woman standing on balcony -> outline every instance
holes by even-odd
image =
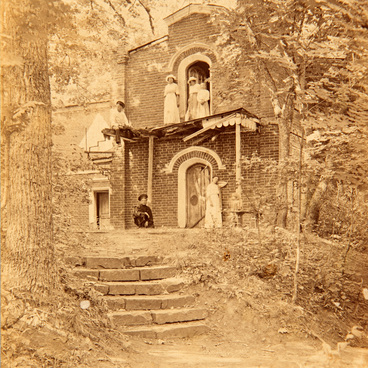
[[[185,117],[185,121],[187,121],[198,118],[198,104],[197,95],[200,89],[200,85],[197,82],[197,78],[193,77],[188,78],[189,89],[188,108]]]
[[[206,87],[206,83],[204,82],[200,84],[200,90],[199,90],[197,95],[198,107],[197,112],[198,110],[197,116],[198,118],[205,117],[210,115],[209,110],[209,104],[210,94]]]
[[[179,111],[179,91],[178,86],[175,82],[175,76],[171,74],[166,77],[166,80],[168,83],[165,88],[164,94],[165,98],[164,103],[164,124],[172,124],[180,122]]]

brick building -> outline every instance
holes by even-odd
[[[255,189],[273,190],[268,181],[267,174],[259,168],[250,170],[243,160],[255,154],[262,158],[278,159],[278,126],[272,123],[273,110],[257,72],[250,65],[242,67],[238,70],[240,77],[254,82],[248,93],[234,96],[230,99],[224,99],[222,92],[231,81],[225,80],[219,57],[219,51],[215,45],[217,30],[209,18],[213,12],[227,11],[222,6],[190,4],[167,17],[168,35],[131,50],[119,58],[117,71],[118,93],[125,100],[127,116],[134,127],[130,129],[103,129],[104,135],[114,140],[118,133],[124,143],[115,146],[110,165],[109,213],[111,225],[115,228],[133,228],[132,211],[140,193],[147,193],[153,211],[156,226],[183,227],[203,226],[205,189],[212,177],[218,176],[222,184],[223,219],[225,226],[242,217],[251,220],[253,215],[249,199]],[[210,96],[208,117],[186,120],[185,115],[188,105],[188,79],[193,76],[205,84]],[[167,74],[175,74],[180,94],[180,123],[164,125],[164,92]]]
[[[70,218],[70,223],[73,229],[77,230],[100,229],[110,229],[109,194],[111,190],[110,184],[107,176],[93,166],[86,156],[86,152],[98,152],[99,158],[107,161],[105,157],[109,158],[113,149],[113,141],[105,141],[101,130],[110,127],[110,101],[97,102],[83,106],[73,105],[60,108],[53,112],[52,122],[53,130],[53,151],[54,161],[58,160],[63,168],[53,175],[65,177],[58,179],[65,182],[70,188],[74,185],[88,189],[86,193],[72,193],[72,188],[63,195],[63,205]]]

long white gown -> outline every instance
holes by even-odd
[[[179,110],[177,104],[177,95],[179,95],[179,89],[177,84],[175,83],[170,83],[172,84],[168,84],[165,86],[164,97],[165,95],[164,104],[164,124],[172,124],[179,123],[180,121]]]
[[[221,201],[221,196],[220,189],[218,185],[214,183],[210,183],[206,189],[206,201],[205,224],[205,228],[221,228],[222,226]]]
[[[201,89],[198,91],[197,98],[198,102],[197,111],[197,117],[199,118],[209,116],[209,105],[208,100],[209,102],[210,96],[209,91],[206,89]]]
[[[188,106],[187,111],[185,115],[185,121],[187,121],[198,118],[198,104],[197,95],[200,89],[200,85],[199,84],[196,84],[189,86],[189,91]]]

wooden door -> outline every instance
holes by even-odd
[[[109,225],[110,221],[109,206],[109,194],[106,190],[106,192],[98,192],[96,193],[97,215],[97,225],[99,229],[104,228]]]
[[[203,164],[196,164],[188,168],[186,175],[186,197],[187,207],[187,223],[186,227],[191,228],[199,226],[203,223],[205,214],[205,192],[206,188],[209,183],[210,173],[209,168]]]

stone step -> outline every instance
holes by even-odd
[[[182,323],[165,325],[161,326],[157,325],[153,325],[141,327],[137,327],[125,328],[122,332],[127,335],[139,337],[149,339],[156,339],[179,338],[188,338],[207,333],[209,332],[209,328],[204,324],[200,322],[184,322]]]
[[[74,266],[80,266],[84,267],[88,269],[123,269],[135,267],[143,267],[162,264],[164,259],[163,257],[155,256],[146,256],[142,255],[140,256],[136,256],[116,257],[77,257],[79,256],[65,258],[68,263]]]
[[[192,321],[201,320],[206,318],[207,314],[206,310],[202,309],[198,309],[182,308],[183,309],[161,310],[139,311],[119,311],[107,314],[115,326],[122,326],[145,325],[156,324],[160,325],[181,322],[185,322]]]
[[[110,311],[115,311],[120,309],[131,310],[153,310],[188,307],[193,305],[195,300],[194,296],[184,295],[174,295],[143,296],[104,296],[103,299],[105,300]]]
[[[120,326],[146,325],[152,324],[152,316],[150,311],[132,311],[128,312],[122,311],[116,311],[118,312],[108,313],[108,316],[115,327]]]
[[[74,275],[85,279],[105,281],[140,281],[157,280],[174,277],[176,275],[177,271],[176,267],[172,266],[150,266],[152,267],[142,268],[139,267],[127,269],[104,269],[106,270],[79,268],[72,271]]]
[[[169,278],[164,280],[156,281],[130,282],[111,282],[99,283],[94,285],[95,289],[99,291],[105,295],[157,295],[171,293],[179,291],[184,285],[184,280],[177,278]]]
[[[159,310],[152,310],[151,312],[153,323],[158,324],[163,324],[181,322],[200,320],[207,318],[207,311],[204,309],[186,309],[181,309]]]

